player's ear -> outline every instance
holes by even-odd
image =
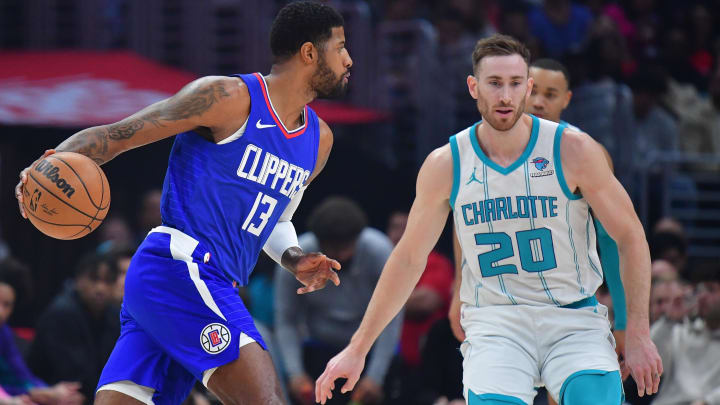
[[[469,75],[467,78],[467,83],[469,92],[473,99],[478,99],[478,88],[477,90],[478,82],[474,75]]]
[[[304,42],[301,46],[299,53],[302,60],[306,64],[311,64],[316,62],[319,58],[319,51],[312,42]]]
[[[564,102],[563,109],[567,108],[572,98],[572,94],[573,95],[572,91],[568,90],[566,94],[566,98]]]

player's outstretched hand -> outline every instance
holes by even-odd
[[[297,261],[295,265],[295,278],[305,286],[297,290],[297,294],[304,294],[324,288],[328,281],[332,281],[337,286],[341,283],[336,271],[341,269],[340,263],[333,259],[329,258],[321,253],[314,252],[303,254]]]
[[[662,362],[656,347],[650,338],[648,334],[640,335],[629,333],[626,335],[625,356],[625,364],[636,383],[638,390],[638,395],[642,398],[646,392],[649,395],[657,393],[663,369]]]
[[[28,167],[22,170],[19,175],[19,181],[15,189],[15,196],[18,201],[20,214],[23,218],[27,219],[27,215],[25,212],[23,205],[23,196],[24,186],[27,181],[27,174],[30,169],[34,166],[37,161],[42,159],[50,155],[55,153],[55,149],[49,149],[51,150],[46,150],[44,154],[32,164]]]
[[[325,404],[327,400],[332,398],[332,391],[335,387],[335,380],[339,378],[346,378],[347,380],[341,389],[341,393],[345,393],[353,390],[357,382],[364,367],[365,359],[365,354],[356,351],[352,346],[348,346],[329,361],[324,372],[317,380],[315,386],[315,399],[317,403]]]

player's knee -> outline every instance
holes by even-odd
[[[581,374],[569,377],[566,381],[561,391],[561,405],[620,405],[623,399],[622,382],[618,371],[601,374]]]

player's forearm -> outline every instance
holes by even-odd
[[[396,249],[391,255],[384,268],[360,326],[352,338],[350,345],[367,355],[373,343],[383,330],[402,308],[418,281],[427,262],[427,256],[415,255],[411,252],[404,252],[400,249]]]
[[[92,127],[81,131],[68,138],[55,148],[56,152],[73,152],[82,154],[90,158],[100,165],[109,161],[122,152],[116,139],[112,137],[107,125]]]
[[[627,312],[627,333],[649,335],[649,305],[650,283],[650,258],[648,246],[642,229],[638,223],[638,228],[628,235],[618,240],[621,274],[626,296]]]

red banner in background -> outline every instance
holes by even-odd
[[[155,102],[170,96],[197,77],[193,74],[165,66],[125,51],[106,52],[86,51],[52,51],[48,52],[0,52],[0,123],[12,125],[27,125],[73,127],[83,127],[114,122],[126,117]],[[320,101],[312,104],[319,116],[332,124],[357,124],[384,120],[386,115],[375,110],[354,107],[343,103]]]

